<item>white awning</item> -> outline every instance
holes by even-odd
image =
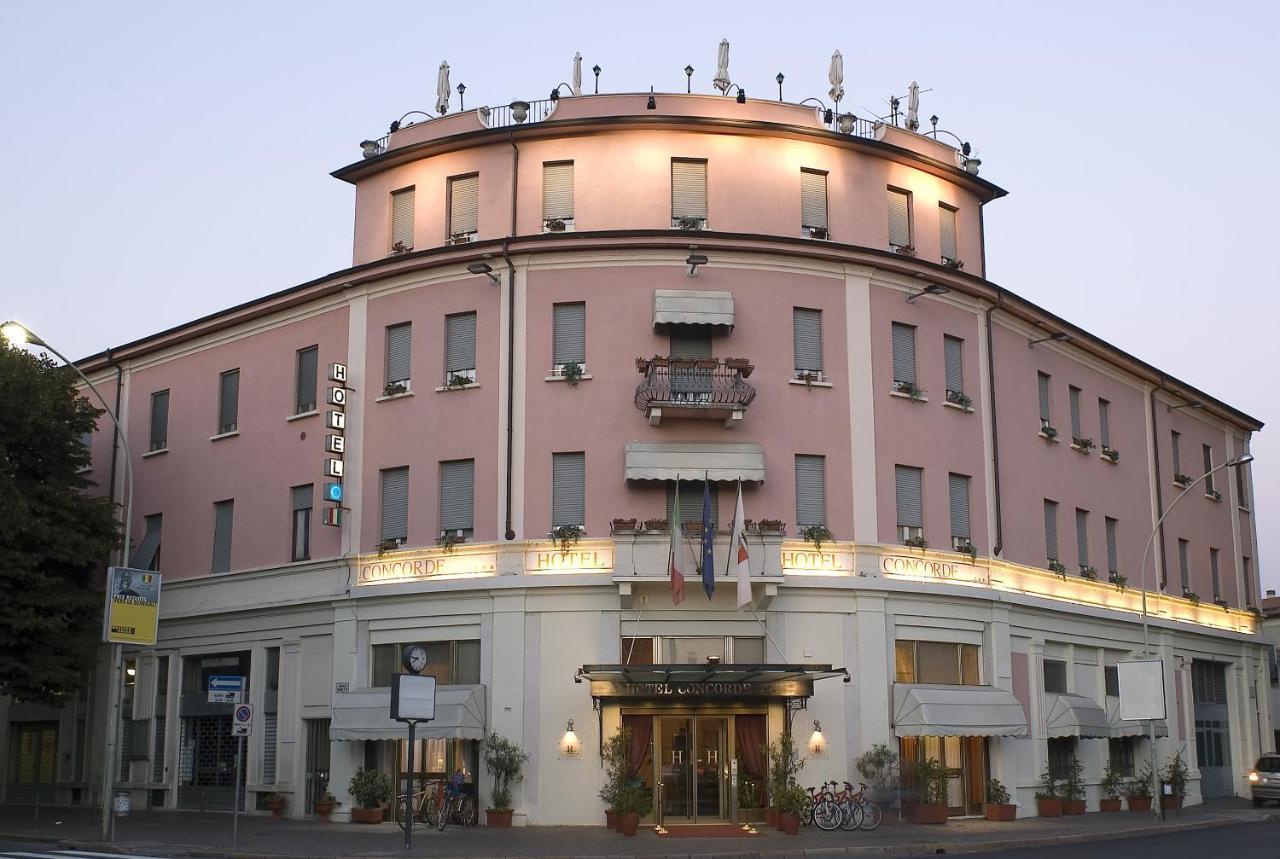
[[[389,740],[408,739],[408,724],[390,719],[390,688],[377,688],[335,694],[329,738],[336,740]],[[485,687],[481,685],[445,685],[437,687],[436,719],[418,725],[414,736],[419,739],[482,739],[485,735]]]
[[[1023,707],[1011,692],[988,686],[928,685],[895,683],[894,688],[895,736],[1028,736],[1028,731]]]
[[[744,481],[763,482],[765,478],[763,447],[758,443],[631,442],[626,444],[624,462],[625,478],[629,480],[674,480],[678,477],[685,480],[735,481],[740,479]]]
[[[1120,718],[1120,701],[1118,697],[1108,697],[1106,709],[1108,725],[1111,737],[1143,737],[1149,735],[1146,720],[1124,720]],[[1168,727],[1165,720],[1157,720],[1155,725],[1157,737],[1168,737]]]
[[[660,289],[654,291],[654,325],[675,323],[734,326],[734,298],[730,291],[665,290]]]
[[[1046,736],[1050,738],[1068,737],[1103,738],[1112,736],[1106,713],[1096,702],[1086,696],[1071,694],[1051,694],[1046,697],[1047,712],[1046,727]]]

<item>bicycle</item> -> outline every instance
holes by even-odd
[[[837,796],[836,801],[841,808],[842,816],[839,826],[847,831],[861,830],[870,831],[878,828],[882,820],[882,810],[878,804],[866,797],[867,785],[860,782],[860,789],[854,793],[852,784],[846,781],[844,790]]]
[[[399,817],[398,822],[403,831],[407,829],[416,821],[420,820],[431,826],[437,826],[444,782],[439,780],[432,780],[425,783],[421,791],[415,791],[408,795],[411,806],[411,815],[407,818],[403,813],[407,794],[401,793],[396,798]]]
[[[466,826],[473,826],[477,824],[478,816],[475,802],[469,794],[462,791],[460,786],[450,784],[446,789],[444,799],[439,811],[438,817],[435,823],[440,831],[444,830],[451,820],[455,825]]]
[[[846,813],[841,803],[841,796],[834,793],[835,782],[826,782],[818,789],[810,789],[812,800],[812,817],[814,824],[824,831],[833,831],[838,828],[847,817]]]
[[[851,797],[851,801],[860,806],[862,813],[862,820],[858,828],[867,831],[875,830],[882,822],[883,812],[879,804],[867,797],[868,785],[860,782],[858,792]]]

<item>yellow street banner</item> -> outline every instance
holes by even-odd
[[[157,638],[159,601],[161,577],[159,573],[122,567],[109,567],[107,580],[106,613],[104,624],[104,641],[111,643],[154,645]]]

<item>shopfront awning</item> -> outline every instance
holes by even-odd
[[[1106,710],[1109,736],[1118,738],[1125,737],[1141,737],[1149,735],[1148,722],[1144,720],[1124,720],[1120,718],[1120,702],[1118,697],[1108,697]],[[1168,737],[1168,728],[1165,720],[1157,720],[1155,725],[1157,737]]]
[[[624,468],[626,479],[670,481],[678,478],[686,480],[737,481],[763,482],[765,478],[763,446],[758,443],[633,442],[625,445]]]
[[[1111,736],[1111,729],[1108,723],[1106,712],[1093,700],[1085,696],[1073,694],[1048,694],[1046,698],[1047,717],[1046,722],[1046,736],[1050,738],[1072,737],[1091,738],[1103,738]]]
[[[725,665],[705,663],[699,664],[616,665],[585,665],[576,672],[575,682],[589,681],[592,697],[597,699],[618,698],[661,700],[770,698],[807,698],[813,695],[813,683],[817,680],[839,677],[848,683],[851,679],[847,670],[826,664],[743,664]]]
[[[734,300],[732,292],[721,291],[674,290],[659,289],[654,291],[654,311],[653,324],[701,324],[734,327]]]
[[[987,686],[929,685],[896,683],[894,687],[895,734],[900,737],[909,736],[1028,736],[1025,714],[1021,704],[1010,691]]]
[[[335,695],[330,731],[330,739],[355,741],[408,739],[408,724],[390,719],[390,688],[358,690]],[[485,687],[481,685],[443,685],[437,687],[436,720],[418,724],[415,734],[418,739],[482,739],[485,735]]]

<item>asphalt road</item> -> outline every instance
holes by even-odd
[[[1059,846],[962,854],[968,859],[987,857],[994,859],[1076,859],[1083,856],[1092,859],[1146,859],[1151,856],[1160,859],[1204,859],[1208,857],[1230,856],[1234,859],[1275,859],[1280,856],[1280,825],[1271,821],[1151,836]]]

